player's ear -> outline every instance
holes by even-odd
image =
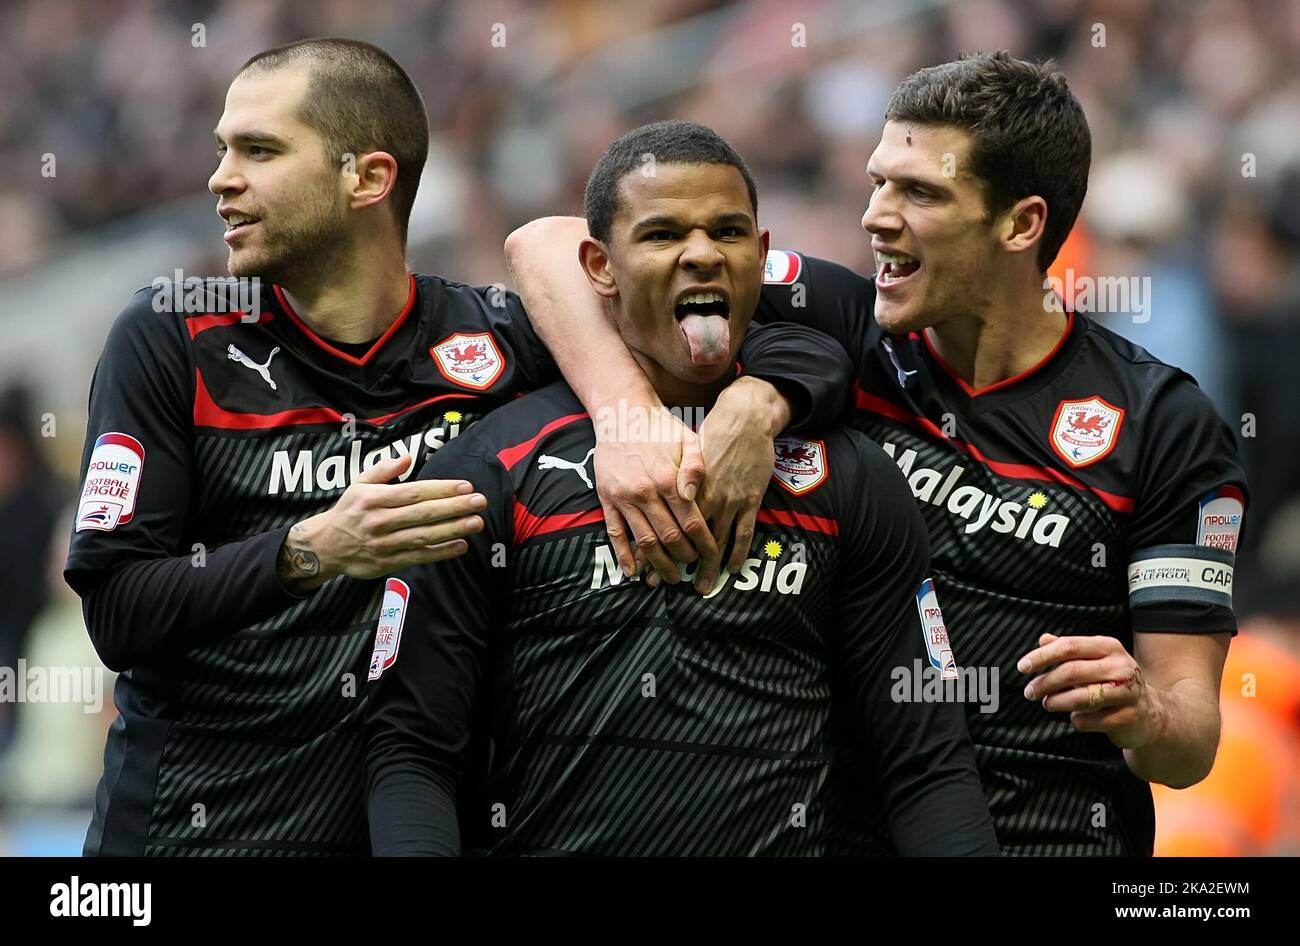
[[[764,262],[770,249],[770,231],[766,228],[759,228],[760,255]]]
[[[397,178],[397,162],[391,154],[380,150],[359,155],[341,155],[341,170],[350,205],[354,209],[362,209],[383,201],[393,191]]]
[[[1041,196],[1031,195],[1016,202],[1003,216],[1001,225],[1000,240],[1005,250],[1012,253],[1026,252],[1036,247],[1043,234],[1047,217],[1047,203]]]
[[[614,298],[617,294],[617,287],[612,273],[610,255],[604,243],[589,236],[583,239],[578,248],[579,261],[593,289],[604,298]]]

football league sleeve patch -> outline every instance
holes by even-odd
[[[959,674],[948,635],[945,621],[932,579],[926,578],[916,593],[917,608],[930,666],[945,680],[956,679]]]
[[[111,531],[119,526],[130,522],[134,516],[138,491],[144,462],[145,447],[135,438],[122,432],[108,432],[96,439],[86,471],[76,523],[76,531],[91,530]]]
[[[396,662],[411,589],[405,582],[397,578],[387,578],[378,619],[374,646],[368,672],[368,681],[375,681]]]

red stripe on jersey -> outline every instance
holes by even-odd
[[[519,544],[531,537],[603,522],[603,512],[599,507],[589,511],[543,516],[533,515],[516,497],[514,508],[514,543]]]
[[[287,425],[302,424],[341,423],[343,418],[338,411],[327,407],[290,409],[267,415],[231,412],[217,405],[206,388],[200,370],[196,367],[194,404],[193,409],[194,425],[199,426],[243,430],[273,428]]]
[[[305,335],[319,347],[334,356],[355,365],[361,366],[366,364],[381,350],[384,345],[398,330],[413,309],[417,296],[417,285],[414,275],[407,273],[410,282],[408,299],[404,307],[389,327],[372,345],[362,357],[358,358],[334,347],[316,333],[293,309],[279,285],[272,286],[276,297],[290,318]]]
[[[1057,469],[991,460],[975,446],[943,434],[940,428],[927,418],[911,414],[888,401],[868,394],[855,384],[855,403],[858,408],[902,422],[929,435],[948,442],[998,475],[1015,479],[1048,480],[1091,492],[1113,510],[1120,513],[1132,513],[1136,507],[1134,499],[1109,492],[1084,483]]]
[[[760,508],[757,513],[756,521],[760,523],[795,527],[812,532],[820,532],[831,536],[838,537],[839,533],[837,521],[831,518],[781,510]]]
[[[500,461],[508,471],[528,454],[544,436],[558,429],[588,416],[584,411],[564,416],[552,421],[546,425],[534,436],[528,440],[514,446],[503,449],[497,455]]]
[[[269,414],[258,414],[229,411],[216,404],[206,387],[200,370],[196,368],[193,416],[195,426],[237,430],[264,429],[286,426],[343,422],[343,415],[334,408],[324,407],[295,408]],[[473,394],[444,394],[432,397],[396,411],[370,419],[360,419],[360,423],[378,426],[411,411],[442,400],[477,400]]]
[[[365,423],[375,425],[381,425],[396,417],[432,403],[448,400],[477,401],[476,395],[468,394],[453,393],[437,395],[390,413],[362,421]]]
[[[238,323],[244,320],[245,313],[240,312],[221,314],[205,314],[186,318],[186,324],[192,340],[200,333],[215,327],[227,326]],[[269,312],[263,312],[255,322],[251,321],[247,324],[263,324],[273,320],[273,315]]]

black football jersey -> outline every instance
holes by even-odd
[[[470,478],[490,496],[485,525],[464,556],[390,577],[376,627],[367,728],[371,833],[377,854],[455,854],[733,855],[821,853],[825,826],[820,796],[828,774],[832,693],[849,706],[843,731],[874,767],[897,844],[911,853],[989,853],[997,850],[960,707],[895,700],[897,673],[953,663],[927,573],[925,528],[895,467],[871,441],[846,427],[777,441],[774,475],[759,510],[754,544],[743,568],[700,597],[688,581],[652,589],[622,574],[608,542],[593,482],[594,427],[567,386],[559,383],[506,406],[430,461],[421,476]]]
[[[290,526],[330,507],[360,472],[384,458],[415,454],[414,470],[484,413],[558,376],[514,294],[494,287],[474,288],[427,275],[412,275],[408,303],[387,331],[370,345],[346,345],[321,338],[297,315],[278,286],[262,287],[255,306],[231,309],[231,294],[217,281],[179,308],[153,289],[140,290],[113,325],[92,384],[83,483],[65,576],[82,598],[88,629],[102,660],[120,673],[114,695],[119,714],[111,729],[86,848],[87,854],[335,854],[368,852],[358,714],[383,582],[337,577],[303,598],[287,593],[276,576],[276,555]],[[802,328],[784,340],[757,329],[745,342],[752,374],[775,364],[783,385],[809,405],[825,403],[834,384]]]
[[[935,583],[949,621],[951,640],[964,665],[997,675],[998,700],[967,703],[968,722],[1001,845],[1011,854],[1150,854],[1155,834],[1150,788],[1128,770],[1120,750],[1103,734],[1085,734],[1022,695],[1027,679],[1015,667],[1042,635],[1114,635],[1131,651],[1134,633],[1236,633],[1231,601],[1234,555],[1243,518],[1246,487],[1233,436],[1192,378],[1081,315],[1071,313],[1059,345],[1032,370],[977,391],[946,366],[924,333],[886,336],[873,319],[874,283],[840,266],[787,251],[771,253],[759,320],[791,320],[820,329],[844,343],[858,374],[849,423],[877,442],[904,473],[929,528]]]

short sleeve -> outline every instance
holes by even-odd
[[[1135,632],[1219,633],[1237,631],[1232,602],[1235,556],[1244,520],[1248,491],[1232,432],[1216,412],[1207,396],[1187,377],[1181,374],[1157,391],[1143,420],[1145,439],[1140,463],[1138,495],[1130,536],[1128,570],[1129,600]]]

